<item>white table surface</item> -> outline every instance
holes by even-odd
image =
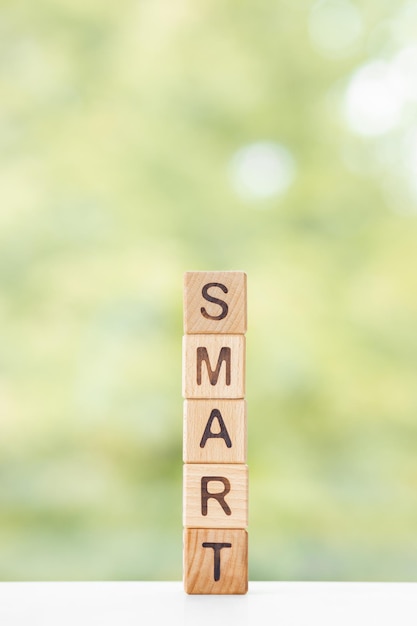
[[[181,582],[1,582],[0,587],[0,626],[7,626],[134,626],[162,625],[213,626],[263,626],[271,624],[279,626],[386,626],[417,626],[417,583],[262,582],[250,582],[248,595],[240,596],[193,596],[185,594]]]

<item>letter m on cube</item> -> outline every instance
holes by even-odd
[[[196,334],[194,335],[184,335],[183,340],[183,395],[187,398],[243,398],[245,394],[245,335],[212,335]]]

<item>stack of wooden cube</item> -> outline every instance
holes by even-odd
[[[245,594],[248,589],[248,470],[246,463],[247,445],[247,422],[245,392],[245,335],[247,327],[247,296],[246,273],[238,271],[219,272],[185,272],[184,279],[183,393],[184,400],[183,450],[184,472],[183,495],[183,567],[185,592],[192,594]]]

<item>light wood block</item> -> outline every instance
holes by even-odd
[[[223,271],[221,272],[185,272],[184,277],[184,333],[189,334],[202,333],[245,334],[247,327],[247,288],[246,273],[239,271]]]
[[[248,536],[246,530],[236,529],[197,529],[192,528],[184,530],[184,564],[183,568],[184,574],[184,589],[189,594],[245,594],[248,590]]]
[[[183,463],[246,463],[247,455],[247,435],[246,402],[243,398],[236,400],[184,400],[183,445]]]
[[[243,464],[184,464],[183,469],[183,526],[194,528],[246,528],[248,524],[248,467]]]
[[[243,398],[245,394],[245,335],[212,335],[196,334],[183,336],[183,398],[221,398],[225,399],[232,398]]]

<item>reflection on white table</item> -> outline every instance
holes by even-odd
[[[181,582],[4,582],[0,584],[0,626],[146,626],[160,624],[168,626],[262,626],[271,624],[279,626],[417,626],[417,583],[267,582],[250,582],[248,595],[240,596],[193,596],[185,594]]]

